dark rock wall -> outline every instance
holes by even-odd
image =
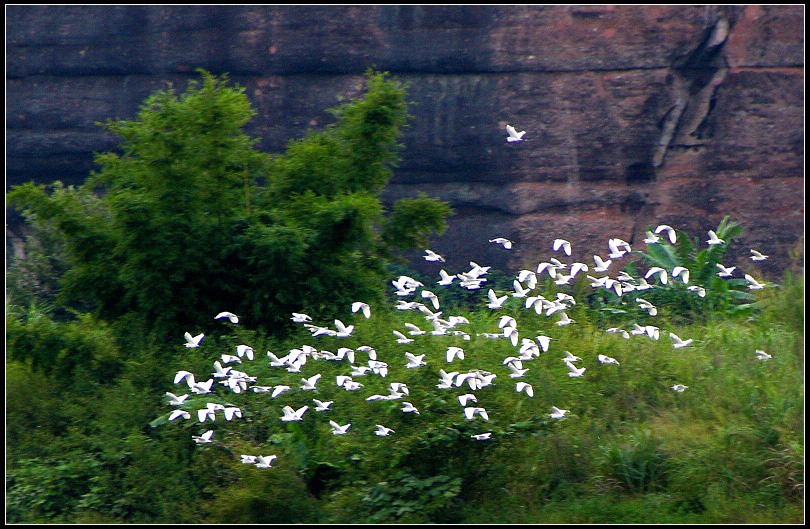
[[[645,227],[664,222],[702,237],[727,214],[745,226],[744,246],[728,259],[775,277],[790,266],[803,266],[804,196],[804,6],[22,6],[6,6],[7,126],[7,187],[27,180],[81,182],[93,167],[93,153],[113,149],[117,141],[94,124],[100,120],[134,118],[141,102],[155,90],[171,86],[181,89],[199,66],[242,84],[258,113],[248,130],[268,153],[281,151],[289,140],[332,121],[324,110],[361,93],[364,71],[371,65],[409,82],[414,118],[403,139],[403,159],[388,190],[387,200],[422,192],[450,201],[456,210],[447,234],[435,242],[432,249],[449,254],[448,271],[460,271],[470,259],[512,269],[531,267],[550,254],[554,237],[569,238],[580,261],[608,253],[607,240],[615,235],[642,247]],[[527,131],[523,143],[506,143],[505,124]],[[746,259],[748,246],[770,254],[771,260],[755,264]],[[486,241],[500,235],[517,243],[511,253]],[[434,268],[415,257],[414,264],[435,272]]]

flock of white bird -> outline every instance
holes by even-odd
[[[560,292],[551,300],[535,291],[544,273],[557,285],[569,285],[578,274],[585,274],[592,288],[610,290],[620,297],[627,292],[651,289],[670,280],[689,284],[689,270],[681,266],[668,270],[652,266],[643,278],[634,278],[622,271],[615,277],[587,274],[606,274],[614,262],[632,251],[629,243],[617,238],[608,240],[609,255],[606,259],[594,254],[593,265],[581,262],[566,264],[555,258],[539,263],[534,270],[520,270],[513,282],[513,291],[499,294],[490,287],[482,304],[492,310],[502,309],[509,298],[519,298],[526,309],[548,317],[555,316],[558,327],[577,323],[566,313],[577,301],[570,295]],[[396,310],[421,312],[426,322],[426,329],[407,322],[402,330],[392,330],[397,345],[410,345],[420,336],[455,336],[474,344],[473,337],[463,329],[470,322],[463,316],[443,316],[439,296],[419,281],[403,275],[391,282],[398,298]],[[387,377],[389,364],[379,359],[373,346],[341,347],[334,352],[303,344],[280,357],[270,351],[266,353],[270,367],[297,374],[310,361],[345,362],[347,373],[337,376],[334,383],[345,391],[362,391],[366,385],[353,379],[368,376]],[[235,355],[223,354],[214,363],[214,370],[206,381],[198,382],[192,372],[181,370],[175,374],[174,385],[185,383],[194,395],[214,394],[214,381],[235,393],[247,392],[268,393],[273,400],[288,392],[317,391],[322,374],[301,378],[298,388],[287,385],[260,385],[255,377],[234,367],[255,359],[253,348],[243,344],[236,347]],[[502,314],[496,331],[475,334],[475,338],[509,340],[516,353],[503,359],[504,372],[511,379],[522,379],[529,369],[523,365],[549,351],[552,338],[544,335],[521,337],[515,317]],[[497,374],[477,369],[446,371],[442,367],[435,387],[440,390],[458,389],[466,385],[470,391],[457,397],[463,415],[467,421],[489,421],[488,411],[479,404],[475,392],[494,384]],[[471,290],[483,289],[490,268],[471,261],[469,270],[452,274],[441,268],[437,287],[455,286]],[[314,324],[310,315],[292,312],[291,320],[304,326],[314,338],[325,336],[340,338],[353,336],[354,327],[336,319],[333,327]],[[418,408],[409,400],[409,388],[402,382],[390,382],[387,394],[368,394],[366,401],[401,401],[401,413],[420,414]],[[196,411],[198,422],[214,421],[220,411],[226,422],[243,417],[239,407],[208,402]],[[627,339],[634,335],[657,341],[662,333],[657,326],[633,324],[630,329],[610,328],[605,331],[618,334]],[[192,418],[192,413],[179,407],[187,406],[188,394],[178,395],[166,391],[169,406],[178,407],[168,414],[168,421]],[[657,244],[664,233],[673,245],[677,239],[676,230],[663,224],[645,235],[644,244]],[[568,351],[562,351],[569,378],[585,377],[586,368],[576,366],[582,359]],[[311,406],[294,407],[283,405],[281,422],[304,421]],[[271,468],[276,455],[243,455],[240,461],[261,468]],[[458,366],[465,358],[464,348],[450,345],[443,354],[446,365]],[[416,355],[406,351],[401,354],[406,369],[420,369],[427,365],[424,354]],[[327,418],[333,435],[349,435],[352,423],[341,424]],[[555,238],[551,250],[572,256],[571,242]],[[185,347],[199,348],[205,335],[185,332]],[[322,401],[313,397],[314,413],[329,413],[335,401]],[[362,301],[351,304],[351,311],[371,319],[371,307]],[[674,349],[688,347],[694,342],[668,331]],[[515,380],[515,392],[534,397],[534,388],[527,382]],[[658,309],[640,296],[634,301],[651,316],[657,315]],[[198,444],[213,443],[214,430],[209,430],[191,439]],[[524,133],[507,124],[508,142],[522,141]],[[569,410],[551,406],[549,419],[564,419]],[[383,437],[395,434],[393,429],[377,423],[373,434]],[[717,264],[719,278],[732,277],[736,268]],[[502,236],[488,240],[510,251],[514,243]],[[599,364],[621,366],[615,358],[600,354],[595,358]],[[214,317],[238,324],[240,318],[231,312],[221,312]],[[425,261],[444,263],[445,258],[426,248]],[[725,244],[714,231],[708,231],[707,245]],[[767,286],[745,273],[750,289],[755,290]],[[484,431],[470,436],[483,442],[491,438],[492,432]],[[705,298],[704,287],[689,285],[688,291]],[[681,394],[690,387],[677,382],[670,389]],[[772,358],[765,351],[756,350],[756,358],[763,361]],[[751,260],[760,261],[768,257],[751,249]]]

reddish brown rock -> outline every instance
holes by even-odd
[[[386,194],[387,200],[423,192],[449,201],[456,209],[447,233],[434,243],[460,267],[471,260],[513,270],[549,256],[554,237],[571,239],[577,259],[607,253],[606,240],[614,236],[641,242],[646,226],[665,222],[701,237],[727,214],[745,226],[745,246],[755,246],[772,257],[757,268],[776,277],[790,266],[804,228],[804,8],[790,5],[508,6],[304,6],[136,6],[14,6],[7,7],[7,186],[29,180],[80,182],[93,167],[91,153],[114,148],[117,140],[94,125],[100,120],[134,118],[140,103],[157,88],[182,88],[198,67],[225,74],[243,86],[257,113],[248,131],[266,152],[281,152],[289,140],[332,122],[326,110],[362,92],[363,72],[372,65],[410,83],[413,119],[403,138],[402,161]],[[487,242],[497,235],[516,239],[516,249],[507,252]],[[505,142],[507,123],[527,132],[522,143]],[[747,247],[731,256],[747,267]]]

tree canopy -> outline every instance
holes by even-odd
[[[81,186],[23,184],[12,189],[7,200],[37,222],[53,226],[62,237],[70,269],[60,280],[60,302],[88,306],[101,318],[129,322],[158,339],[187,330],[223,310],[235,311],[249,326],[275,333],[286,326],[291,311],[307,310],[328,318],[357,300],[378,300],[384,293],[386,269],[396,250],[424,245],[430,233],[442,233],[450,207],[425,196],[400,200],[388,212],[379,197],[397,161],[401,132],[408,119],[405,85],[383,73],[368,71],[365,95],[329,111],[337,118],[333,124],[289,142],[285,153],[274,155],[260,152],[243,129],[255,113],[241,86],[230,86],[226,75],[215,76],[201,69],[201,82],[192,81],[181,95],[170,89],[156,92],[144,102],[135,120],[108,121],[102,125],[122,138],[120,152],[101,153],[95,159],[100,168]]]

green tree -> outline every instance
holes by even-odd
[[[289,143],[286,152],[272,157],[256,150],[254,141],[241,130],[254,114],[241,86],[229,87],[226,79],[201,70],[202,82],[192,81],[179,97],[173,90],[159,91],[148,98],[134,121],[108,121],[103,126],[123,138],[120,152],[99,154],[95,160],[101,168],[79,187],[22,185],[11,189],[8,202],[35,220],[54,227],[62,237],[69,269],[60,279],[60,303],[90,306],[102,319],[124,321],[127,327],[162,340],[213,320],[213,315],[225,309],[237,313],[251,327],[277,332],[288,323],[290,311],[308,310],[325,318],[344,313],[352,301],[383,299],[386,266],[396,250],[424,244],[429,234],[444,231],[448,205],[426,197],[401,200],[388,213],[379,198],[397,160],[398,140],[408,118],[405,86],[383,73],[367,72],[368,87],[364,96],[331,110],[337,122]]]

